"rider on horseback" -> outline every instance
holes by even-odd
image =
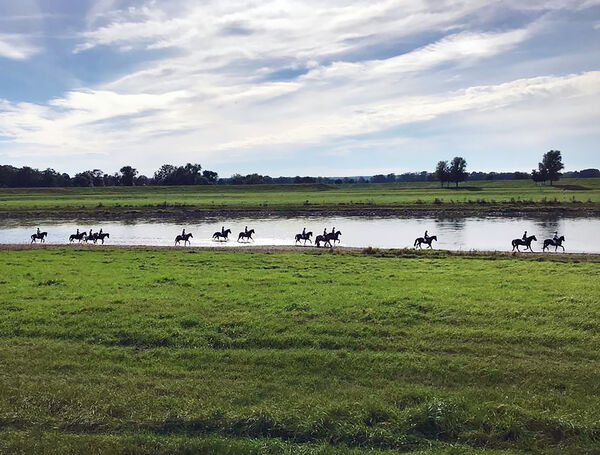
[[[99,232],[99,235],[102,235],[103,231],[102,227]]]
[[[302,233],[303,238],[307,237],[306,236],[306,227],[304,227]]]
[[[428,230],[426,230],[424,234],[424,237],[423,237],[425,241],[426,242],[427,242],[429,238],[428,234]]]
[[[225,230],[223,225],[221,231],[222,236],[226,235],[225,234]]]
[[[245,228],[244,232],[247,236],[248,232],[248,228],[246,225]]]
[[[181,237],[185,237],[186,233],[185,235],[185,228],[183,228],[182,231]]]
[[[37,227],[37,236],[41,235],[40,234],[40,229],[41,228]]]
[[[559,239],[558,235],[558,231],[555,231],[553,237],[552,241],[553,240],[555,242],[557,242]]]
[[[327,232],[326,228],[324,228],[323,235],[323,237],[326,237],[327,236]]]
[[[525,241],[527,240],[527,232],[525,229],[523,236],[522,235],[522,240]]]

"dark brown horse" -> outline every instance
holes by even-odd
[[[99,239],[101,242],[101,244],[104,244],[104,239],[106,238],[110,238],[110,237],[109,233],[94,233],[93,236],[93,241],[95,245]]]
[[[429,236],[426,238],[420,237],[415,240],[414,245],[415,248],[418,247],[422,250],[422,244],[424,244],[428,245],[428,248],[432,249],[432,242],[433,240],[437,241],[437,236],[435,235],[433,236]]]
[[[341,235],[341,231],[337,230],[339,231],[329,233],[324,236],[322,235],[318,235],[315,239],[315,245],[320,248],[320,243],[323,243],[323,246],[327,246],[330,248],[332,248],[334,244],[335,246],[335,242],[340,242],[339,237]],[[333,245],[332,243],[333,240]]]
[[[543,250],[541,251],[545,251],[550,246],[555,246],[555,251],[556,253],[558,247],[562,248],[564,253],[565,249],[564,247],[561,243],[565,241],[565,236],[560,236],[557,240],[551,239],[544,239]]]
[[[224,232],[219,231],[215,232],[212,237],[213,240],[222,241],[226,241],[228,240],[228,236],[231,232],[230,228],[223,231]]]
[[[312,245],[312,241],[311,238],[313,234],[312,230],[308,232],[304,233],[306,234],[300,233],[295,235],[295,242],[297,243],[303,240],[304,240],[304,246],[308,240]]]
[[[182,241],[184,242],[184,246],[189,243],[191,244],[192,243],[188,240],[191,238],[193,238],[193,237],[192,233],[186,233],[188,234],[181,235],[177,235],[175,239],[175,245],[177,245]]]
[[[519,246],[525,246],[525,252],[528,248],[532,253],[533,251],[531,245],[532,241],[537,241],[537,239],[534,234],[533,236],[526,237],[526,239],[519,238],[517,239],[512,240],[512,251],[516,250],[520,253]]]
[[[31,237],[31,243],[33,243],[37,240],[39,239],[41,243],[45,243],[45,237],[48,235],[47,232],[40,232],[39,234],[37,233],[32,234]]]
[[[243,239],[245,239],[245,241],[250,241],[250,240],[254,241],[253,237],[251,236],[255,233],[255,229],[251,229],[247,231],[243,231],[239,233],[238,239],[237,241],[239,242]]]

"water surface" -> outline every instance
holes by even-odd
[[[0,243],[9,244],[29,243],[31,235],[37,227],[48,232],[47,244],[68,244],[68,237],[78,229],[88,231],[91,227],[95,232],[101,228],[111,234],[106,244],[160,246],[173,245],[175,236],[185,228],[187,232],[193,233],[192,246],[240,246],[236,239],[245,226],[256,231],[254,245],[294,245],[294,235],[305,227],[316,234],[322,234],[324,227],[329,231],[334,227],[342,232],[341,246],[358,247],[399,248],[412,247],[415,238],[423,235],[425,230],[438,237],[438,242],[433,242],[436,249],[463,250],[487,250],[504,251],[511,250],[511,240],[522,236],[524,229],[538,238],[532,247],[537,251],[541,250],[543,239],[552,237],[554,230],[566,238],[564,245],[568,253],[600,253],[600,218],[544,218],[522,217],[476,217],[450,218],[412,217],[408,218],[330,217],[294,217],[282,218],[220,220],[216,219],[187,221],[143,221],[139,220],[115,221],[0,220]],[[210,236],[222,226],[232,229],[233,238],[226,243],[212,241]]]

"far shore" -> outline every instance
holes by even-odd
[[[57,207],[0,209],[0,217],[19,219],[93,219],[116,220],[139,219],[195,219],[228,218],[310,217],[346,216],[361,217],[446,217],[450,218],[476,216],[510,217],[523,216],[557,216],[580,217],[600,216],[600,202],[551,202],[463,203],[415,203],[399,205],[351,204],[329,205],[277,206],[236,207],[228,206],[221,207],[188,205],[128,206],[110,207],[106,206],[88,207]]]

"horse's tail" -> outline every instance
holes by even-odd
[[[413,246],[415,247],[417,246],[419,242],[419,238],[417,238],[417,240],[416,238]]]

